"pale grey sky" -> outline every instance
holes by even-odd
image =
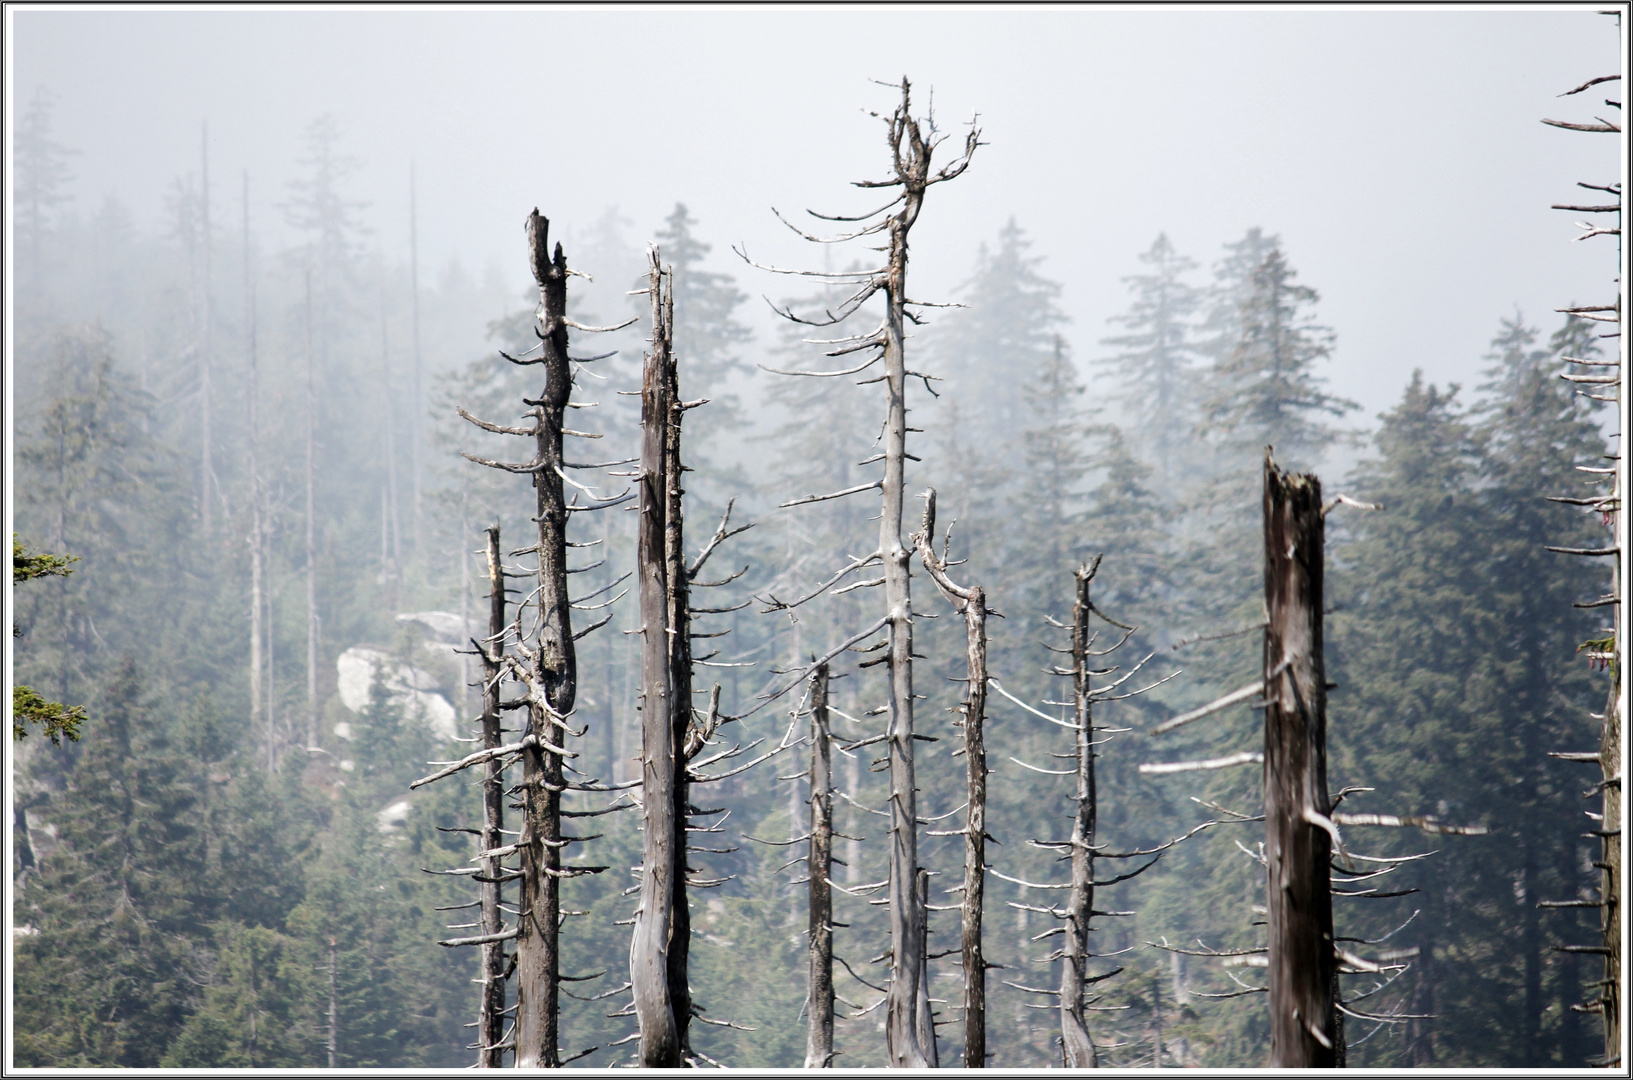
[[[1555,307],[1610,298],[1616,258],[1612,242],[1573,243],[1572,216],[1547,207],[1582,194],[1573,183],[1621,178],[1621,137],[1564,132],[1538,123],[1544,115],[1584,120],[1603,95],[1555,96],[1590,77],[1622,70],[1617,27],[1590,7],[1455,9],[881,8],[877,6],[749,9],[71,10],[7,9],[11,116],[40,84],[58,95],[57,137],[77,149],[75,195],[86,210],[115,193],[149,226],[172,178],[197,169],[200,121],[208,120],[218,194],[236,221],[239,175],[251,171],[255,227],[275,243],[303,127],[326,110],[341,122],[347,149],[365,163],[351,186],[388,256],[407,252],[408,160],[418,162],[422,268],[430,274],[452,254],[474,269],[497,257],[525,284],[520,223],[533,205],[573,232],[616,205],[643,241],[677,200],[688,202],[716,258],[754,297],[786,286],[736,262],[729,243],[780,265],[813,258],[768,209],[858,211],[872,205],[847,182],[883,174],[882,126],[862,110],[890,108],[893,92],[868,81],[909,75],[950,129],[979,111],[987,142],[965,177],[934,192],[914,234],[915,294],[950,298],[977,250],[1014,214],[1061,283],[1078,358],[1092,357],[1127,297],[1120,282],[1160,229],[1207,271],[1224,243],[1256,224],[1281,235],[1300,280],[1322,291],[1321,319],[1337,331],[1332,388],[1363,403],[1365,420],[1394,401],[1415,365],[1437,380],[1472,382],[1498,319],[1518,306],[1551,331]],[[758,301],[743,310],[762,342],[772,340],[770,316]]]

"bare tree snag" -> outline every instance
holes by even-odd
[[[1622,790],[1623,698],[1627,687],[1620,670],[1622,646],[1622,562],[1613,560],[1610,592],[1596,600],[1575,607],[1610,609],[1609,638],[1584,644],[1592,658],[1605,664],[1611,677],[1602,723],[1598,762],[1602,769],[1600,822],[1601,858],[1594,864],[1600,871],[1601,943],[1596,947],[1572,947],[1603,954],[1602,976],[1592,1001],[1572,1008],[1602,1014],[1604,1039],[1602,1055],[1588,1064],[1610,1067],[1622,1065],[1622,986],[1621,925],[1623,794]],[[1583,398],[1614,403],[1625,417],[1625,399],[1622,393],[1624,355],[1608,362],[1590,357],[1561,357],[1572,368],[1560,374]],[[1625,485],[1625,452],[1607,454],[1613,468],[1601,476],[1609,491],[1587,499],[1552,495],[1549,500],[1577,505],[1602,513],[1615,530],[1616,546],[1606,550],[1574,550],[1571,554],[1600,555],[1626,550],[1627,536],[1621,498]],[[1577,227],[1586,230],[1577,240],[1613,235],[1621,244],[1622,185],[1578,182],[1577,186],[1609,197],[1594,196],[1592,204],[1553,204],[1553,209],[1591,215],[1614,215],[1614,222],[1578,221]],[[1592,321],[1615,324],[1615,331],[1599,335],[1616,341],[1621,355],[1622,296],[1618,293],[1613,304],[1556,309]],[[1620,133],[1620,126],[1595,116],[1596,125],[1544,119],[1543,124],[1575,131]],[[1596,77],[1558,96],[1571,96],[1606,82],[1620,82],[1621,74]],[[1567,753],[1559,755],[1580,762],[1589,756]],[[1622,14],[1609,11],[1619,21]]]
[[[561,745],[576,698],[576,663],[567,586],[566,545],[567,512],[563,476],[563,418],[572,388],[566,325],[567,261],[558,242],[552,257],[548,241],[549,222],[535,208],[527,222],[532,271],[540,292],[539,327],[545,382],[540,398],[532,402],[537,456],[532,473],[536,495],[539,631],[530,656],[529,720],[534,744],[523,751],[524,820],[520,845],[522,860],[520,933],[517,941],[516,1068],[558,1068],[560,880],[562,876],[561,793],[565,789]]]
[[[931,155],[940,142],[932,118],[923,121],[932,134],[927,139],[911,110],[910,85],[905,76],[900,83],[901,100],[886,120],[892,172],[886,180],[857,182],[855,187],[900,190],[882,207],[865,215],[837,217],[812,213],[817,218],[858,223],[848,235],[825,240],[791,228],[807,240],[827,243],[887,234],[885,265],[865,270],[803,275],[852,286],[854,293],[820,319],[804,319],[784,310],[785,317],[811,326],[831,326],[845,321],[875,295],[883,294],[886,309],[876,330],[825,343],[837,346],[828,355],[872,354],[855,367],[838,370],[782,372],[801,376],[838,377],[856,374],[882,361],[883,374],[864,381],[883,383],[888,404],[880,442],[883,477],[845,490],[796,500],[783,506],[826,500],[878,489],[882,496],[878,550],[838,576],[876,561],[882,563],[886,602],[885,618],[863,637],[882,627],[888,632],[886,660],[889,688],[885,737],[891,789],[887,895],[891,973],[885,1006],[887,1057],[890,1067],[922,1069],[937,1066],[934,1025],[925,981],[927,918],[919,887],[912,675],[912,613],[908,546],[903,543],[902,528],[907,432],[906,386],[908,378],[929,378],[905,367],[905,323],[921,321],[907,292],[908,240],[929,186],[961,176],[979,145],[979,130],[972,121],[961,155],[932,173]],[[837,577],[805,600],[829,591]],[[773,603],[772,610],[797,606],[793,604]]]
[[[316,483],[315,446],[316,411],[312,338],[312,302],[311,275],[309,267],[305,274],[305,386],[306,408],[305,501],[305,575],[307,618],[307,717],[308,747],[315,751],[321,744],[320,720],[317,697],[317,670],[319,621],[317,612],[315,487]]]
[[[244,175],[244,211],[243,256],[244,304],[247,356],[248,467],[250,491],[251,520],[249,542],[251,559],[250,701],[252,730],[261,727],[263,695],[266,691],[264,676],[264,645],[266,581],[266,535],[259,470],[258,379],[256,306],[250,259],[249,200],[249,181],[247,170]],[[269,773],[275,768],[275,740],[269,700],[266,727],[266,767]]]
[[[985,1068],[986,1057],[986,963],[982,946],[985,864],[987,767],[984,743],[984,728],[987,676],[985,591],[979,586],[961,587],[948,579],[945,554],[937,556],[933,544],[936,516],[936,491],[932,488],[925,492],[926,503],[921,531],[912,538],[922,563],[947,600],[964,616],[967,642],[967,691],[961,707],[967,774],[964,881],[962,886],[961,949],[964,984],[964,1068]]]
[[[1097,786],[1092,719],[1092,686],[1088,653],[1090,645],[1091,583],[1101,561],[1097,558],[1092,564],[1079,567],[1074,574],[1075,590],[1071,642],[1076,761],[1074,818],[1070,835],[1071,887],[1068,900],[1059,1006],[1064,1059],[1066,1068],[1098,1068],[1097,1051],[1088,1032],[1084,1010],[1090,923],[1093,914],[1095,849],[1097,821]]]
[[[1323,645],[1324,528],[1319,480],[1313,475],[1283,473],[1266,451],[1264,466],[1265,599],[1268,616],[1263,655],[1265,698],[1264,780],[1271,1041],[1271,1068],[1332,1068],[1337,1064],[1338,1028],[1334,989],[1336,979],[1330,872],[1333,824],[1325,763],[1325,680]]]
[[[810,834],[808,860],[808,1032],[804,1068],[830,1068],[834,1054],[834,1015],[832,889],[829,883],[832,870],[833,804],[830,718],[828,708],[830,668],[823,662],[810,677],[811,741],[810,776]]]
[[[493,939],[482,944],[480,968],[481,990],[478,1023],[478,1068],[503,1067],[506,1002],[505,977],[507,957],[502,939],[501,884],[502,866],[499,858],[492,854],[503,845],[503,765],[496,755],[486,761],[483,785],[483,821],[481,834],[480,935]],[[483,668],[481,732],[483,750],[494,750],[503,744],[499,687],[504,669],[500,658],[506,626],[505,574],[501,557],[499,524],[486,529],[490,605],[487,647],[482,650]]]
[[[690,736],[694,723],[689,577],[684,545],[684,468],[681,458],[682,419],[687,405],[680,400],[678,371],[672,345],[674,325],[672,271],[651,285],[660,301],[664,337],[661,374],[666,382],[667,415],[663,418],[664,557],[668,591],[665,622],[670,671],[669,711],[673,746],[677,754],[673,772],[673,849],[676,861],[672,878],[671,921],[667,964],[670,998],[682,1056],[689,1050],[689,1024],[694,1010],[688,978],[690,934],[689,904],[687,899],[688,845],[687,840],[690,788],[688,769]],[[655,248],[650,255],[650,264],[656,268],[660,255]]]
[[[675,414],[672,371],[672,295],[669,277],[660,268],[656,249],[649,250],[653,337],[643,365],[641,468],[638,484],[637,573],[641,615],[641,680],[643,863],[640,897],[631,945],[631,985],[640,1034],[639,1057],[642,1067],[681,1067],[684,1024],[678,1015],[671,977],[670,955],[676,930],[676,907],[684,910],[685,808],[677,761],[684,744],[677,746],[675,718],[680,709],[675,685],[674,637],[669,534],[670,488],[679,486],[679,477],[668,476],[670,428]]]

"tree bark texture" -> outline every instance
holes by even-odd
[[[1330,885],[1330,803],[1325,764],[1325,680],[1323,646],[1324,531],[1319,480],[1315,476],[1283,473],[1266,452],[1264,471],[1265,598],[1268,618],[1264,639],[1265,720],[1264,767],[1271,1044],[1271,1068],[1331,1068],[1337,1064],[1338,1028],[1334,992],[1336,968]]]
[[[830,668],[823,662],[811,675],[810,835],[808,861],[808,1027],[804,1068],[830,1068],[834,1052],[834,1012],[832,890],[829,882],[832,869],[832,820],[833,800],[830,720],[828,707]]]
[[[664,423],[664,488],[666,503],[664,526],[664,559],[668,593],[665,637],[669,647],[670,685],[670,721],[676,757],[674,764],[674,872],[672,877],[671,922],[667,966],[671,1005],[683,1059],[689,1048],[689,1027],[693,1006],[688,977],[690,922],[687,882],[689,845],[687,840],[690,800],[688,769],[689,732],[693,725],[692,663],[688,574],[684,542],[684,468],[681,458],[682,419],[686,408],[680,400],[677,363],[672,348],[673,326],[672,280],[663,275],[669,283],[662,296],[665,337],[663,375],[667,382],[668,415]]]
[[[677,693],[671,620],[674,616],[668,519],[671,504],[670,487],[679,487],[679,477],[669,477],[669,432],[676,408],[672,370],[672,297],[655,249],[648,252],[654,336],[643,367],[641,469],[638,481],[637,573],[641,617],[641,679],[643,866],[630,958],[633,1001],[640,1034],[639,1057],[643,1068],[682,1066],[684,1028],[675,999],[671,959],[677,927],[677,907],[684,910],[685,787],[676,765],[684,749],[684,728],[678,739],[675,719],[681,708]]]
[[[539,329],[545,386],[534,406],[537,469],[532,474],[536,494],[539,628],[532,659],[529,723],[537,744],[524,751],[524,819],[521,840],[521,926],[517,941],[516,1068],[554,1068],[560,1066],[558,1044],[560,884],[562,847],[560,801],[564,783],[561,747],[568,731],[564,719],[573,709],[576,697],[576,661],[571,628],[566,559],[567,514],[562,468],[563,417],[573,387],[565,322],[567,263],[559,242],[550,253],[547,220],[534,209],[527,222],[532,271],[540,291]]]
[[[1091,584],[1096,566],[1081,566],[1074,574],[1075,591],[1072,631],[1073,690],[1076,758],[1076,781],[1070,854],[1071,876],[1059,1003],[1064,1056],[1066,1068],[1098,1068],[1097,1052],[1087,1029],[1083,999],[1089,954],[1089,934],[1094,902],[1094,846],[1097,826],[1097,793],[1089,655],[1091,602]]]
[[[506,627],[506,596],[499,524],[487,528],[487,557],[490,594],[488,637],[483,653],[482,748],[490,750],[503,744],[499,686],[503,669],[499,656]],[[491,941],[482,945],[480,967],[481,991],[478,1022],[478,1068],[502,1068],[504,1051],[499,1045],[504,1040],[506,1001],[505,980],[506,954],[503,942]],[[501,761],[494,757],[486,762],[482,792],[483,818],[480,846],[484,854],[503,846],[504,781]],[[480,909],[480,935],[497,935],[503,930],[500,906],[502,866],[499,857],[487,856],[481,860]]]

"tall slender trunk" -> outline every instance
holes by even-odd
[[[535,208],[528,220],[531,266],[541,297],[539,318],[545,385],[532,411],[536,422],[536,458],[542,467],[532,475],[536,493],[539,629],[532,660],[534,688],[543,691],[544,705],[535,692],[530,710],[531,732],[539,743],[524,753],[525,818],[522,835],[522,925],[517,947],[516,1068],[559,1068],[559,948],[561,852],[561,792],[565,789],[562,750],[567,730],[564,718],[572,711],[576,698],[576,661],[567,588],[566,545],[567,508],[563,488],[563,418],[573,387],[565,322],[567,263],[559,242],[550,254],[547,221]]]
[[[924,495],[926,502],[921,530],[912,539],[932,580],[965,619],[968,687],[961,707],[967,772],[964,881],[962,886],[961,949],[964,978],[964,1067],[984,1069],[986,1058],[986,969],[982,944],[984,905],[986,780],[987,774],[984,739],[987,670],[986,607],[984,590],[979,586],[959,587],[947,577],[945,556],[935,553],[936,491],[932,487]],[[927,893],[923,901],[928,911]]]
[[[212,261],[207,122],[201,126],[201,212],[202,272],[200,286],[198,359],[200,371],[200,419],[201,465],[200,497],[202,534],[207,537],[212,533],[213,520],[214,486],[212,432],[212,324],[213,308],[211,295]]]
[[[486,529],[489,602],[488,638],[483,651],[483,705],[481,728],[483,750],[503,745],[499,682],[503,668],[500,659],[506,625],[506,592],[498,523]],[[507,959],[503,942],[492,941],[482,945],[480,967],[482,988],[478,1022],[478,1068],[502,1068],[505,1051],[499,1045],[503,1040],[505,1021],[505,967]],[[481,849],[485,854],[503,846],[504,784],[502,764],[496,757],[485,763]],[[488,855],[482,861],[480,933],[485,936],[502,933],[501,890],[500,877],[503,872],[500,857]]]
[[[1265,598],[1268,620],[1264,638],[1265,725],[1264,778],[1271,1040],[1271,1068],[1331,1068],[1337,1064],[1340,1035],[1334,998],[1335,959],[1331,901],[1331,806],[1326,774],[1323,627],[1324,532],[1319,479],[1311,475],[1289,475],[1277,468],[1267,450],[1264,467]]]
[[[412,395],[408,436],[412,446],[412,532],[413,554],[418,557],[422,549],[422,456],[423,452],[422,415],[423,411],[422,362],[420,324],[420,299],[417,254],[417,191],[415,165],[411,159],[410,166],[410,263],[413,366]]]
[[[312,340],[312,294],[310,269],[305,276],[306,319],[305,326],[306,456],[305,487],[305,536],[307,627],[307,720],[309,747],[315,749],[321,745],[321,736],[317,684],[319,616],[317,611],[315,486],[316,482],[315,450],[316,410]]]
[[[265,537],[258,460],[258,385],[256,304],[251,270],[249,216],[249,177],[246,169],[243,180],[243,257],[244,301],[247,354],[247,432],[251,519],[249,542],[251,559],[250,703],[252,732],[260,729],[262,724],[265,581]],[[269,718],[266,723],[266,764],[269,772],[275,767],[273,734]]]
[[[1070,837],[1071,887],[1067,906],[1066,943],[1062,953],[1062,980],[1059,994],[1064,1058],[1067,1068],[1098,1068],[1098,1054],[1087,1029],[1083,998],[1090,950],[1089,937],[1094,898],[1094,848],[1097,825],[1097,784],[1093,730],[1091,667],[1089,661],[1091,586],[1097,563],[1080,567],[1074,574],[1075,594],[1071,640],[1076,761],[1074,818]]]
[[[902,538],[907,426],[905,398],[906,376],[904,341],[908,233],[922,203],[923,189],[906,189],[903,210],[889,219],[889,262],[887,271],[884,362],[887,405],[883,444],[885,459],[879,541],[884,571],[889,637],[887,666],[889,681],[887,744],[891,788],[888,905],[891,946],[891,971],[886,1008],[888,1062],[895,1068],[932,1068],[938,1064],[927,986],[923,983],[926,912],[919,900],[912,666],[913,634],[909,555]]]
[[[834,1013],[832,891],[829,881],[832,869],[832,822],[831,743],[828,704],[830,670],[827,663],[819,665],[811,676],[810,838],[808,857],[808,1028],[804,1068],[830,1068],[834,1051]]]
[[[676,762],[684,743],[677,745],[674,718],[678,710],[670,641],[671,596],[666,520],[670,509],[669,487],[679,483],[668,476],[667,430],[673,413],[671,366],[672,302],[667,276],[661,271],[656,250],[649,251],[649,275],[653,322],[652,346],[643,365],[641,469],[638,481],[637,572],[641,617],[641,684],[643,860],[640,895],[630,952],[632,996],[640,1034],[639,1054],[642,1067],[678,1067],[682,1064],[683,1034],[670,977],[677,893],[684,905],[684,815],[679,804]]]

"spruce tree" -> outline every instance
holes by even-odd
[[[1183,279],[1197,264],[1175,250],[1165,233],[1160,233],[1149,249],[1138,257],[1149,271],[1122,278],[1134,296],[1127,312],[1107,320],[1127,327],[1126,334],[1101,339],[1101,344],[1117,347],[1122,351],[1097,362],[1119,385],[1116,391],[1100,395],[1120,404],[1123,430],[1139,455],[1155,465],[1160,484],[1167,490],[1186,464],[1188,435],[1195,418],[1192,368],[1197,353],[1194,320],[1202,304],[1203,292]]]

